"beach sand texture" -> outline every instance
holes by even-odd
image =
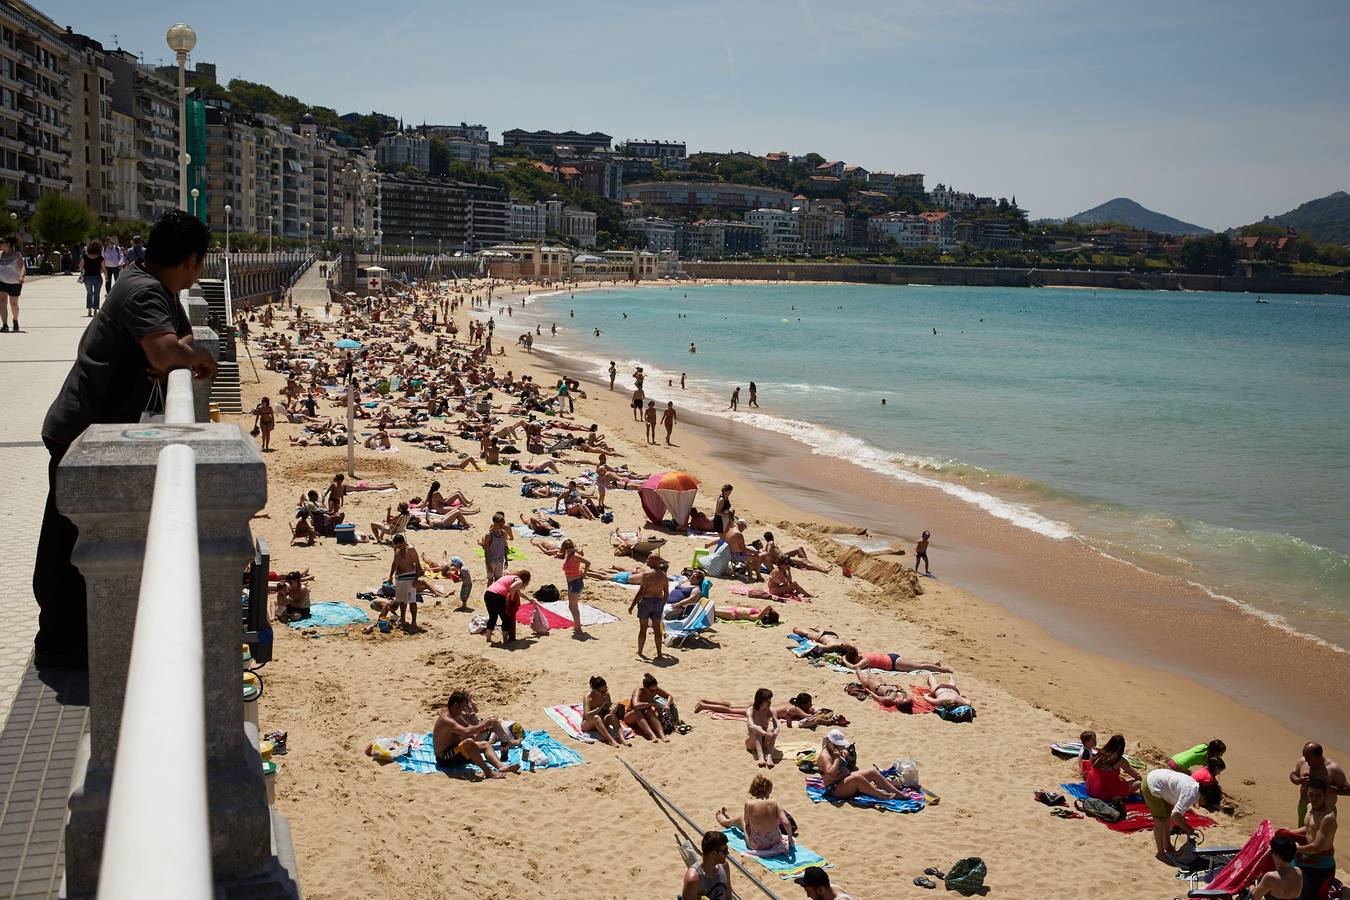
[[[472,551],[493,510],[516,516],[545,502],[520,497],[517,478],[499,470],[431,474],[422,466],[446,457],[403,442],[395,455],[357,449],[358,475],[398,481],[398,494],[349,494],[347,519],[366,531],[397,500],[423,495],[434,478],[445,492],[462,489],[482,510],[470,531],[409,532],[418,551],[461,555],[475,574],[473,613],[456,611],[457,598],[423,604],[419,632],[310,634],[279,625],[260,710],[262,729],[289,731],[289,754],[278,758],[277,804],[291,821],[307,897],[663,897],[677,893],[683,869],[670,824],[617,760],[626,759],[703,827],[723,805],[737,813],[758,768],[743,746],[745,725],[692,713],[701,696],[747,703],[757,687],[769,687],[778,703],[803,690],[852,721],[847,730],[865,766],[911,756],[940,803],[912,816],[810,803],[790,757],[773,770],[774,797],[797,818],[800,843],[829,858],[832,878],[859,899],[910,892],[914,876],[972,854],[986,859],[993,896],[1172,897],[1185,891],[1171,870],[1155,861],[1150,834],[1120,835],[1091,820],[1061,821],[1032,799],[1033,791],[1076,779],[1076,764],[1049,755],[1051,741],[1075,739],[1083,727],[1126,733],[1132,751],[1152,759],[1220,734],[1230,746],[1226,788],[1238,803],[1238,817],[1222,816],[1207,844],[1240,844],[1263,815],[1290,826],[1296,794],[1284,778],[1303,740],[1275,721],[1184,678],[1098,655],[1053,639],[1037,626],[935,579],[924,579],[922,596],[840,575],[796,571],[814,601],[776,604],[784,623],[771,629],[721,621],[708,642],[691,643],[663,667],[635,658],[637,622],[625,610],[633,594],[618,585],[588,581],[584,600],[620,618],[575,640],[565,628],[535,640],[522,625],[516,646],[490,648],[467,630],[470,614],[483,612],[484,568]],[[450,690],[470,689],[484,714],[516,719],[581,751],[585,765],[482,783],[377,765],[362,750],[375,737],[427,731]],[[648,447],[626,404],[628,393],[589,384],[577,418],[595,422],[636,470],[683,468],[702,479],[699,507],[710,511],[718,485],[730,480],[753,537],[772,528],[785,548],[806,541],[814,559],[830,520],[775,500],[773,484],[755,485],[710,443],[717,437],[684,422],[675,429],[676,448]],[[796,659],[784,649],[792,626],[827,625],[866,648],[946,660],[980,710],[971,725],[893,713],[843,693],[849,677]],[[314,574],[312,600],[353,602],[388,576],[390,550],[373,545],[377,559],[341,559],[331,538],[314,547],[287,548],[295,498],[345,469],[345,448],[287,448],[299,427],[279,422],[269,455],[269,516],[253,524],[272,546],[274,570],[306,569]],[[646,671],[656,674],[694,730],[660,745],[637,740],[631,750],[576,743],[544,715],[545,706],[580,701],[590,674],[604,675],[616,699],[633,691]],[[563,518],[564,528],[595,566],[614,564],[607,533],[643,524],[635,492],[610,491],[615,525]],[[545,359],[515,350],[509,321],[499,318],[497,336],[508,352],[493,365],[554,383]],[[517,540],[537,584],[564,584],[559,562]],[[263,394],[276,398],[285,379],[262,369],[262,384],[244,384],[246,410]],[[701,541],[675,535],[663,553],[675,569],[686,564]],[[746,862],[781,897],[800,895],[800,889]],[[779,743],[819,745],[823,732],[790,729]],[[719,579],[712,593],[717,602],[748,604]],[[592,468],[593,457],[563,465],[563,476]]]

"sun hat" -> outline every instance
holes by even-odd
[[[848,739],[841,730],[836,728],[829,731],[826,735],[826,740],[832,744],[839,747],[847,747],[848,743]]]
[[[462,559],[457,556],[453,556],[450,561],[451,564],[458,567],[463,567],[464,563]]]

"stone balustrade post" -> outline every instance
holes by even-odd
[[[294,896],[295,884],[280,868],[272,851],[272,813],[268,805],[258,752],[245,737],[241,681],[241,573],[253,554],[249,520],[266,502],[266,471],[256,446],[236,424],[182,424],[92,425],[69,449],[57,477],[57,505],[80,529],[73,560],[86,579],[88,597],[90,730],[73,782],[66,833],[66,897],[92,897],[96,892],[111,781],[116,753],[158,452],[168,443],[185,443],[195,450],[203,632],[182,638],[204,642],[204,683],[207,735],[207,774],[213,873],[216,884],[281,885]],[[164,735],[166,753],[173,753],[173,735]],[[160,828],[188,827],[184,823],[162,822]]]

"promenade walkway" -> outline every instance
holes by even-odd
[[[63,874],[63,824],[78,742],[87,722],[87,682],[83,673],[52,673],[41,677],[29,666],[38,612],[31,590],[32,570],[47,491],[48,454],[41,441],[41,424],[70,367],[86,325],[83,288],[72,275],[28,278],[21,298],[21,333],[0,333],[0,437],[0,465],[8,480],[0,504],[6,526],[0,537],[0,554],[5,562],[8,623],[0,633],[0,807],[0,897],[45,898],[56,896]]]
[[[336,263],[327,261],[321,262],[315,261],[302,275],[292,288],[292,297],[295,305],[303,307],[307,309],[317,307],[322,309],[328,300],[329,295],[325,276],[320,275],[321,268],[325,270]]]

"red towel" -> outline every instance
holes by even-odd
[[[557,614],[539,605],[539,609],[551,628],[571,628],[574,624],[571,619]],[[521,603],[515,612],[515,621],[519,624],[529,627],[536,605],[533,603]]]
[[[909,692],[912,699],[911,714],[923,714],[935,712],[937,707],[927,697],[927,685],[910,685]],[[895,713],[901,711],[895,706],[884,704],[879,699],[872,697],[877,705],[884,711]],[[924,693],[920,693],[921,689]]]
[[[1123,833],[1133,833],[1153,828],[1154,820],[1145,803],[1141,802],[1125,803],[1126,817],[1117,823],[1104,823],[1112,830]],[[1194,828],[1211,827],[1218,823],[1207,817],[1188,811],[1186,815],[1186,822]]]

